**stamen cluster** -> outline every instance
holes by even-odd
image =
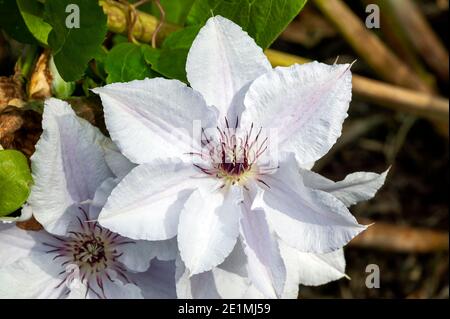
[[[88,290],[86,293],[90,290],[100,298],[106,298],[104,288],[104,280],[114,281],[111,277],[111,271],[115,272],[118,276],[126,282],[131,283],[126,274],[127,270],[118,259],[123,254],[119,246],[136,243],[108,230],[102,227],[95,221],[89,221],[86,211],[79,207],[82,213],[82,217],[77,217],[79,228],[75,231],[69,231],[67,237],[53,236],[56,240],[51,243],[44,243],[44,245],[53,248],[46,253],[55,254],[54,260],[60,260],[63,269],[59,275],[62,276],[62,280],[56,288],[60,287],[64,284],[69,285],[71,280],[78,279],[87,285]]]
[[[261,138],[262,128],[255,130],[252,122],[249,130],[238,129],[238,118],[234,127],[230,127],[227,117],[225,120],[225,128],[217,127],[210,132],[202,129],[202,152],[192,152],[189,154],[199,156],[204,160],[206,159],[209,164],[208,168],[198,164],[193,164],[204,173],[215,177],[224,180],[223,186],[239,184],[245,187],[245,183],[250,177],[254,177],[257,181],[269,186],[259,177],[267,172],[258,164],[258,160],[268,148],[268,137]]]

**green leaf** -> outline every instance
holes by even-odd
[[[87,74],[89,78],[89,76],[90,76],[92,80],[97,79],[101,81],[101,82],[105,82],[107,77],[107,74],[105,68],[105,62],[108,54],[108,50],[105,47],[101,46],[94,55],[95,63],[90,70],[89,68],[88,71],[91,71],[91,75]]]
[[[187,50],[183,49],[172,49],[170,50],[163,50],[160,52],[160,56],[156,64],[152,64],[152,69],[156,71],[166,77],[172,79],[177,79],[184,82],[187,82],[185,67],[187,55]]]
[[[184,25],[188,14],[195,0],[161,0],[160,2],[165,12],[165,20],[171,23],[180,25]],[[151,13],[156,16],[160,18],[160,12],[157,6],[153,4],[151,9]]]
[[[6,33],[18,41],[24,43],[32,44],[36,44],[38,42],[36,40],[29,30],[22,17],[20,13],[19,8],[15,0],[0,0],[0,28],[5,29]]]
[[[27,199],[29,195],[32,182],[32,178],[26,158],[21,152],[14,150],[0,150],[0,217],[5,216],[20,208]]]
[[[16,62],[16,66],[19,71],[22,78],[27,79],[30,77],[30,73],[32,72],[40,53],[40,49],[38,45],[34,44],[28,44],[23,47],[21,54],[20,55],[20,56]]]
[[[87,0],[46,0],[45,5],[46,19],[53,28],[48,37],[48,44],[53,50],[53,54],[56,66],[62,78],[66,81],[76,81],[82,77],[89,61],[93,58],[104,40],[107,30],[106,23],[107,19],[97,1]],[[66,12],[66,8],[71,4],[79,7],[80,28],[68,28],[66,25],[66,19],[71,20],[72,11]]]
[[[114,34],[112,37],[112,45],[114,46],[119,44],[122,43],[128,42],[128,37],[124,35],[120,34]]]
[[[52,93],[55,97],[61,99],[65,99],[71,96],[75,90],[76,86],[76,82],[67,82],[62,79],[56,68],[53,57],[51,57],[49,64],[50,74],[51,72],[52,77],[52,81],[51,85]]]
[[[202,26],[198,25],[194,26],[187,27],[183,29],[170,34],[165,40],[162,46],[162,49],[185,49],[189,50],[193,42]]]
[[[160,49],[153,48],[147,45],[146,45],[142,47],[142,52],[145,62],[152,66],[152,69],[154,69],[158,63],[159,57],[160,57],[161,51]]]
[[[261,48],[266,49],[272,43],[302,9],[307,0],[196,0],[187,18],[187,23],[191,25],[203,24],[213,15],[220,15],[229,19],[240,25],[256,42]]]
[[[172,78],[187,82],[186,75],[185,66],[188,53],[193,41],[200,30],[200,26],[192,26],[173,33],[167,37],[162,46],[161,50],[157,51],[152,48],[147,48],[144,53],[147,62],[152,65],[152,69],[168,78]]]
[[[44,10],[44,5],[36,0],[17,0],[17,4],[23,19],[28,29],[39,42],[46,45],[48,36],[52,28],[49,24],[45,22],[43,18]]]
[[[149,49],[149,45],[138,45],[131,43],[121,43],[116,46],[109,52],[105,62],[105,69],[108,74],[107,83],[120,82],[125,82],[148,77],[154,77],[156,74],[151,70],[144,57],[144,51]]]

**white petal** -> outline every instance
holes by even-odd
[[[357,172],[347,175],[344,180],[336,182],[330,180],[318,174],[308,170],[301,170],[301,174],[303,175],[305,185],[308,187],[325,191],[330,193],[343,202],[347,207],[355,204],[358,202],[368,200],[375,196],[376,192],[382,187],[384,183],[389,170],[379,174],[368,172]]]
[[[315,286],[321,285],[346,277],[345,270],[345,259],[343,249],[340,249],[333,252],[325,254],[299,253],[300,277],[300,284]]]
[[[169,239],[176,236],[180,211],[189,196],[195,188],[196,179],[190,178],[198,173],[192,165],[168,159],[155,161],[151,164],[142,164],[131,171],[112,192],[98,219],[101,225],[115,232],[132,239],[161,240]]]
[[[98,285],[98,281],[92,279],[89,284],[85,281],[82,281],[76,277],[71,279],[71,282],[67,281],[66,284],[70,291],[65,298],[70,299],[144,299],[141,289],[133,282],[124,282],[121,276],[120,278],[115,271],[108,271],[108,278],[104,277],[100,280],[102,288]],[[127,277],[132,277],[128,275],[134,275],[133,273],[127,274]]]
[[[0,224],[0,268],[13,263],[19,259],[28,256],[33,252],[37,252],[44,253],[50,249],[42,244],[44,242],[51,243],[54,241],[46,231],[26,231],[19,228],[14,224]]]
[[[194,121],[200,121],[203,128],[216,127],[216,114],[214,110],[207,107],[201,95],[177,80],[168,80],[160,78],[133,81],[126,83],[114,83],[101,88],[95,88],[94,92],[100,94],[104,108],[106,124],[113,140],[124,154],[133,162],[139,164],[146,163],[161,157],[180,157],[185,153],[192,151],[194,140]]]
[[[124,283],[117,278],[112,277],[113,281],[108,280],[104,280],[103,283],[104,287],[105,295],[107,299],[143,299],[143,295],[141,289],[136,285],[132,283]],[[87,298],[90,299],[96,299],[99,297],[90,291],[89,290]]]
[[[243,244],[238,240],[233,250],[222,264],[212,270],[214,278],[215,286],[219,295],[224,299],[239,298],[243,298],[245,294],[248,290],[251,283],[248,278],[247,267],[247,259],[243,248]]]
[[[267,299],[267,297],[262,293],[253,285],[251,285],[246,292],[242,298],[243,299]]]
[[[343,249],[339,249],[331,253],[323,254],[303,253],[287,245],[280,242],[280,247],[282,254],[287,266],[289,282],[292,284],[292,290],[298,294],[298,285],[317,286],[346,277],[345,272],[345,268],[346,264]]]
[[[133,243],[127,244],[125,252],[117,259],[121,262],[130,270],[138,272],[145,272],[149,267],[151,259],[157,258],[160,260],[174,260],[178,254],[176,238],[172,239],[163,241],[150,241],[138,240]],[[95,221],[98,217],[98,215],[106,202],[112,191],[117,185],[119,183],[118,179],[109,178],[98,188],[90,207],[90,219]]]
[[[191,275],[200,273],[211,269],[224,261],[233,249],[235,245],[239,231],[239,220],[240,206],[242,199],[242,188],[234,186],[227,190],[221,189],[219,190],[217,186],[209,184],[209,186],[203,186],[192,193],[185,205],[180,217],[178,232],[178,243],[181,256],[183,261],[189,270]]]
[[[332,195],[322,191],[309,189],[303,185],[302,177],[299,172],[294,158],[291,156],[280,163],[280,168],[272,175],[267,175],[262,178],[271,188],[260,192],[254,203],[254,208],[264,209],[269,223],[277,233],[279,237],[289,245],[303,252],[327,253],[341,248],[367,227],[359,225],[342,202],[337,199]]]
[[[245,278],[233,273],[224,270],[220,268],[215,268],[214,270],[208,271],[189,277],[189,273],[187,270],[180,279],[178,285],[178,298],[187,299],[185,298],[202,299],[239,299],[243,297],[248,288],[248,283]]]
[[[255,287],[263,293],[268,298],[277,298],[281,297],[283,291],[286,278],[286,270],[282,259],[280,253],[275,235],[270,231],[263,211],[253,211],[247,206],[242,212],[240,224],[241,228],[241,234],[244,246],[244,250],[248,260],[248,271],[249,277]],[[249,201],[245,201],[243,206],[251,205]]]
[[[39,141],[36,146],[36,151],[31,159],[34,184],[28,201],[37,220],[50,232],[57,234],[64,235],[71,220],[70,213],[78,210],[78,203],[92,199],[96,190],[104,180],[112,175],[104,159],[103,150],[101,146],[105,139],[98,129],[76,115],[67,103],[56,99],[48,99],[45,104],[43,119],[43,132]]]
[[[176,287],[177,297],[180,299],[222,299],[216,288],[212,271],[207,271],[196,275],[190,276],[189,270],[185,266],[180,257],[176,262]]]
[[[124,155],[122,155],[117,147],[112,141],[108,139],[106,143],[102,145],[105,153],[105,160],[108,166],[116,177],[119,179],[123,179],[131,170],[137,166],[137,165],[128,160]]]
[[[234,249],[221,265],[208,271],[195,275],[190,276],[189,272],[184,265],[180,258],[177,259],[177,270],[176,274],[177,288],[177,294],[178,298],[187,299],[230,299],[243,298],[249,289],[250,283],[247,277],[246,270],[246,258],[239,240]]]
[[[286,270],[286,279],[284,289],[281,298],[284,299],[298,299],[299,291],[300,278],[299,261],[298,255],[300,252],[286,245],[282,240],[278,240],[278,244],[283,260]]]
[[[70,291],[66,298],[67,299],[85,299],[88,295],[89,293],[87,285],[84,283],[78,278],[73,278],[72,282],[70,283],[68,287]]]
[[[192,87],[203,95],[208,105],[215,105],[220,111],[221,117],[227,116],[232,101],[236,94],[247,84],[271,69],[270,64],[262,51],[251,37],[237,25],[231,21],[220,16],[215,16],[208,20],[197,36],[192,45],[187,58],[186,67],[188,81]]]
[[[28,257],[24,257],[0,269],[0,299],[22,299],[51,298],[51,299],[63,297],[63,292],[67,290],[64,284],[60,286],[61,280],[58,276],[60,269],[60,265],[52,261],[52,256],[45,253],[31,253]]]
[[[341,134],[342,124],[347,115],[347,111],[351,97],[351,73],[348,65],[328,65],[315,62],[302,65],[296,65],[286,68],[277,68],[256,79],[251,85],[247,93],[244,103],[246,108],[242,116],[242,126],[249,127],[253,122],[256,127],[271,128],[276,129],[280,150],[294,152],[299,162],[305,165],[315,161],[327,153]]]
[[[141,240],[137,241],[133,244],[128,244],[125,248],[125,252],[117,259],[121,262],[130,270],[137,272],[144,272],[149,268],[151,260],[155,258],[161,261],[175,260],[178,253],[176,237],[169,240],[159,241],[145,241]]]
[[[142,296],[146,299],[164,299],[168,298],[172,299],[176,299],[175,278],[175,261],[163,261],[153,260],[150,267],[146,272],[133,274],[129,275],[131,280],[140,288]]]
[[[119,180],[115,178],[110,177],[103,182],[96,191],[93,198],[90,202],[88,220],[97,220],[99,215],[112,191],[118,184]]]
[[[247,268],[247,257],[244,251],[243,244],[239,237],[232,251],[225,260],[225,261],[216,267],[246,278],[248,277]],[[250,284],[249,280],[246,281]]]

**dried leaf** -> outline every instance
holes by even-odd
[[[23,94],[21,85],[17,78],[13,76],[9,77],[1,76],[0,79],[0,112],[4,110],[8,105],[14,105],[19,107],[23,105]]]
[[[44,99],[48,97],[52,96],[51,85],[52,81],[52,77],[51,73],[49,69],[49,63],[50,55],[48,51],[44,51],[40,56],[36,64],[31,76],[28,86],[28,97],[31,99]]]
[[[27,221],[16,222],[16,226],[24,230],[33,231],[38,231],[43,229],[43,226],[33,217],[29,218],[31,219],[25,220]]]
[[[0,144],[6,149],[16,149],[21,151],[29,158],[34,152],[36,143],[39,138],[42,131],[41,124],[41,115],[35,111],[29,110],[24,110],[13,106],[9,106],[0,113]]]

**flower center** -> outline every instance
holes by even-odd
[[[88,220],[88,216],[84,210],[80,207],[83,214],[81,218],[77,217],[79,224],[79,230],[69,232],[67,237],[53,236],[56,240],[54,243],[43,243],[47,246],[53,248],[46,253],[55,254],[53,261],[60,260],[61,266],[64,270],[60,274],[62,277],[62,282],[55,288],[59,288],[63,284],[69,285],[74,279],[78,279],[82,282],[86,283],[88,289],[94,293],[100,298],[106,298],[103,285],[103,280],[108,280],[113,281],[110,271],[114,272],[126,282],[130,282],[126,274],[127,270],[118,259],[122,255],[121,248],[122,245],[135,243],[100,226],[97,222]]]
[[[81,268],[86,264],[92,267],[101,264],[106,264],[108,261],[107,255],[108,251],[108,243],[103,241],[105,238],[98,237],[94,234],[77,233],[73,233],[74,238],[75,237],[70,246],[73,259]]]
[[[193,164],[205,174],[221,179],[224,183],[222,187],[226,185],[233,185],[238,184],[244,186],[249,179],[253,179],[268,186],[261,178],[262,175],[267,174],[271,169],[264,168],[257,163],[268,147],[268,137],[262,138],[262,128],[255,130],[253,122],[248,130],[238,129],[238,118],[236,121],[236,127],[230,128],[227,118],[225,118],[225,128],[221,128],[217,127],[213,130],[209,129],[209,131],[202,129],[202,149],[201,153],[191,152],[190,155],[196,155],[210,164],[205,165]]]

